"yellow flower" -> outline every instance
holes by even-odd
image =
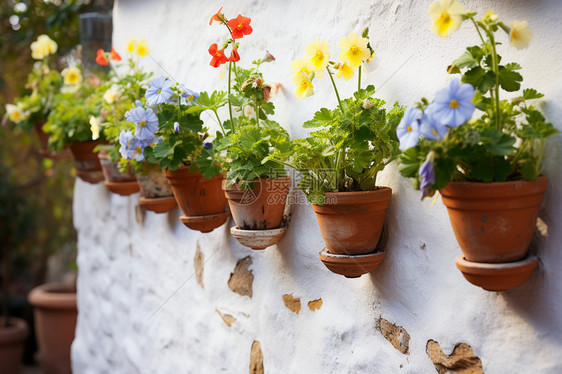
[[[355,33],[351,33],[346,37],[342,38],[338,43],[338,47],[342,50],[340,53],[340,57],[342,61],[351,67],[357,67],[361,66],[362,62],[370,57],[371,53],[367,46],[368,44],[368,39],[360,37]]]
[[[346,81],[350,80],[354,75],[354,70],[346,63],[341,63],[338,68],[336,76],[339,78],[342,78]]]
[[[480,20],[485,21],[491,20],[489,21],[494,21],[494,22],[498,20],[498,16],[491,10],[488,10],[484,17]]]
[[[132,53],[135,51],[137,44],[138,46],[139,41],[136,39],[131,39],[127,40],[126,48],[127,52]]]
[[[115,103],[119,98],[120,94],[119,90],[117,86],[113,86],[105,92],[103,96],[103,99],[107,102],[105,103],[111,104]]]
[[[293,74],[293,81],[295,84],[294,94],[301,100],[314,94],[312,80],[314,76],[314,73],[308,74],[302,72],[299,74]]]
[[[144,39],[139,41],[136,47],[136,52],[138,56],[143,57],[150,53],[146,40],[145,41]]]
[[[510,40],[510,44],[518,49],[523,49],[527,47],[531,40],[533,35],[531,31],[528,26],[528,21],[512,21],[511,24]]]
[[[90,129],[92,133],[92,140],[96,140],[99,138],[100,134],[101,126],[98,121],[96,117],[92,116],[90,118],[89,124],[90,122]]]
[[[314,42],[308,45],[305,50],[306,52],[307,58],[313,71],[322,71],[328,64],[330,55],[329,52],[330,47],[328,43],[317,38]]]
[[[448,37],[450,33],[459,29],[463,21],[462,16],[465,12],[464,7],[456,0],[439,0],[432,3],[429,8],[429,12],[432,22],[432,31],[443,37]]]
[[[309,67],[306,62],[304,58],[299,59],[295,59],[295,60],[291,62],[291,70],[292,68],[294,74],[299,74],[302,72],[309,74],[311,73],[310,67]]]
[[[64,84],[67,85],[75,86],[81,83],[82,79],[82,76],[80,70],[75,66],[71,67],[69,67],[62,70],[61,74],[64,79]]]
[[[20,104],[16,105],[11,104],[7,104],[6,107],[7,116],[10,121],[14,123],[19,123],[25,119],[28,115],[28,113],[24,112]]]
[[[44,34],[41,34],[37,39],[37,40],[32,43],[30,47],[32,52],[32,58],[40,60],[48,56],[48,55],[56,53],[57,49],[57,43]]]

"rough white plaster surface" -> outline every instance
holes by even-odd
[[[393,188],[393,199],[387,215],[387,257],[379,269],[358,279],[347,279],[329,272],[317,258],[323,244],[311,206],[297,205],[288,232],[279,244],[259,253],[240,246],[229,236],[229,223],[209,234],[191,231],[178,222],[179,211],[158,215],[147,211],[143,221],[136,215],[137,195],[126,198],[109,193],[101,183],[93,186],[77,180],[75,188],[74,217],[79,234],[78,325],[72,350],[75,373],[243,373],[248,371],[252,341],[260,340],[266,373],[431,373],[436,371],[425,351],[428,339],[437,340],[448,355],[460,341],[469,344],[481,359],[485,373],[562,373],[562,264],[561,137],[556,135],[548,145],[545,174],[550,178],[541,217],[548,226],[548,237],[538,237],[533,244],[541,262],[529,282],[503,293],[489,293],[468,283],[454,266],[454,258],[461,253],[442,203],[419,202],[419,192],[412,189],[409,182],[401,178],[393,164],[379,178],[378,183]],[[240,50],[243,64],[260,57],[267,48],[278,60],[263,67],[266,80],[282,82],[284,88],[276,100],[277,118],[297,138],[306,134],[300,125],[322,106],[335,106],[336,102],[327,80],[317,85],[316,95],[303,102],[292,96],[290,61],[304,54],[304,47],[316,37],[329,41],[335,56],[339,38],[369,25],[380,67],[364,81],[379,87],[378,97],[408,105],[423,96],[432,97],[448,78],[444,68],[461,53],[467,42],[477,42],[476,33],[466,24],[450,38],[442,39],[431,33],[427,8],[430,1],[327,1],[267,0],[224,1],[118,0],[114,10],[114,42],[120,52],[128,38],[146,38],[153,54],[174,77],[196,90],[224,89],[224,84],[209,65],[208,45],[225,37],[220,26],[209,27],[209,17],[222,6],[231,18],[241,13],[252,18],[253,35],[243,38]],[[493,2],[480,0],[463,2],[482,14],[491,7],[504,19],[527,19],[535,35],[529,49],[518,51],[504,44],[499,52],[507,59],[521,63],[526,85],[546,93],[545,114],[562,130],[562,37],[562,4],[558,0]],[[238,260],[251,255],[254,278],[252,298],[232,292],[226,284]],[[380,316],[405,329],[411,337],[408,356],[397,351],[375,327]],[[194,258],[198,243],[204,256],[203,289],[194,276]],[[282,298],[286,293],[301,299],[302,309],[298,315],[285,307]],[[321,309],[310,312],[307,302],[323,298]],[[340,83],[343,96],[349,96],[356,83]],[[229,328],[216,310],[237,319]],[[160,67],[146,59],[146,66],[160,74]]]

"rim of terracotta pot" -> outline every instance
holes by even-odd
[[[384,260],[386,256],[386,251],[376,251],[372,253],[355,255],[339,254],[330,253],[326,247],[323,250],[319,252],[319,258],[326,267],[331,271],[337,274],[343,275],[347,278],[356,278],[376,270]]]
[[[139,205],[143,207],[144,209],[149,210],[156,213],[165,213],[172,210],[177,207],[177,203],[173,195],[172,196],[158,197],[149,198],[142,196],[139,197]]]
[[[287,226],[270,229],[260,230],[249,230],[241,229],[236,226],[230,228],[231,235],[242,245],[255,250],[263,250],[278,243],[284,236],[287,230]]]
[[[376,189],[368,191],[337,192],[325,192],[326,201],[326,205],[353,204],[359,203],[357,200],[361,200],[361,203],[365,202],[366,203],[389,200],[392,196],[392,188],[385,186],[377,186]],[[318,206],[320,205],[311,204],[314,206]]]
[[[227,209],[221,213],[208,215],[198,216],[187,216],[183,215],[178,218],[184,225],[190,229],[199,231],[203,233],[208,233],[221,226],[227,221],[230,216],[230,211]]]
[[[224,179],[225,174],[223,173],[216,175],[212,176],[211,178],[207,178],[202,175],[199,170],[193,172],[189,170],[189,166],[183,166],[175,170],[164,169],[165,174],[167,178],[171,180],[170,183],[175,184],[185,184],[183,183],[177,183],[185,180],[189,180],[190,181],[185,183],[193,183],[199,180],[209,181],[219,179]]]
[[[76,291],[75,286],[61,283],[48,283],[36,287],[29,293],[28,298],[29,302],[35,307],[54,309],[60,309],[77,310]]]
[[[241,181],[229,186],[228,187],[229,180],[225,179],[224,179],[222,183],[222,187],[225,192],[244,191],[246,190],[240,190]],[[274,178],[266,178],[268,177],[260,178],[255,178],[247,182],[248,183],[254,183],[254,187],[255,189],[255,185],[259,180],[260,181],[259,185],[261,185],[265,182],[262,181],[273,180],[287,180],[291,181],[291,177],[287,175],[286,176]],[[289,188],[290,190],[290,185]]]
[[[451,182],[443,188],[439,190],[441,195],[445,197],[452,197],[456,198],[459,194],[465,198],[476,199],[489,199],[506,198],[506,189],[508,189],[509,196],[522,196],[538,194],[545,192],[547,188],[548,180],[546,176],[543,175],[538,177],[536,181],[518,180],[513,181],[491,182]]]
[[[140,188],[137,181],[114,182],[106,180],[104,183],[107,188],[113,193],[123,196],[128,196],[135,193],[139,192]]]
[[[0,316],[0,346],[22,342],[26,339],[29,333],[29,329],[28,325],[25,320],[15,317],[10,317],[10,322],[12,325],[7,328],[3,327],[4,318]]]

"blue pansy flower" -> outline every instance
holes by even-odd
[[[163,103],[169,100],[173,93],[171,87],[173,83],[169,80],[164,77],[163,75],[152,80],[152,84],[150,88],[148,88],[145,94],[147,101],[148,105],[152,105],[159,104]]]
[[[119,151],[120,151],[122,157],[126,159],[133,159],[139,161],[144,161],[143,151],[144,147],[141,140],[137,138],[129,131],[123,130],[120,134],[119,141],[121,146]]]
[[[200,96],[200,94],[194,91],[187,88],[184,84],[180,84],[179,87],[181,94],[182,98],[187,99],[185,100],[189,103],[193,103],[197,101],[197,100]]]
[[[436,94],[433,105],[434,105],[433,116],[441,125],[452,127],[456,127],[461,125],[470,119],[475,109],[475,105],[470,101],[473,99],[475,91],[473,85],[466,83],[461,85],[459,79],[454,79],[447,87],[441,90]]]
[[[435,175],[432,153],[431,151],[426,160],[420,167],[418,172],[421,179],[421,183],[420,188],[422,192],[421,201],[426,197],[434,195],[434,191],[432,185],[435,181]]]
[[[420,132],[420,123],[422,116],[422,110],[415,108],[411,107],[407,108],[397,128],[397,135],[400,141],[400,150],[404,150],[408,148],[416,146],[418,144]]]
[[[135,123],[136,127],[135,136],[142,140],[152,137],[158,129],[158,118],[154,112],[151,108],[145,109],[141,107],[137,107],[132,109],[131,109],[127,118],[131,122]]]
[[[213,145],[211,142],[205,142],[204,144],[204,148],[210,150],[208,149],[212,149]]]
[[[442,125],[439,121],[435,120],[434,115],[435,106],[432,103],[425,111],[421,119],[420,124],[420,132],[423,137],[427,139],[434,140],[440,140],[446,135],[449,130],[447,126]]]
[[[176,122],[174,124],[174,131],[175,133],[179,133],[180,129],[179,124],[180,123]]]

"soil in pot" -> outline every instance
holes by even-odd
[[[316,214],[322,236],[326,244],[329,254],[360,255],[374,252],[381,234],[385,216],[392,194],[391,187],[377,187],[377,190],[353,192],[337,192],[325,194],[326,202],[323,206],[313,204],[312,208]]]
[[[58,284],[45,284],[33,289],[28,296],[30,304],[34,306],[34,317],[37,337],[39,345],[39,361],[44,374],[62,374],[71,373],[71,344],[74,339],[77,317],[76,290],[73,286]]]
[[[282,222],[286,201],[291,185],[291,178],[287,176],[279,178],[265,178],[255,179],[251,181],[252,189],[246,190],[240,190],[239,185],[227,186],[227,181],[223,181],[223,188],[234,220],[238,228],[245,230],[266,230],[278,228]]]
[[[222,189],[223,174],[210,178],[206,178],[198,172],[190,172],[188,167],[183,167],[174,171],[166,170],[166,176],[178,204],[186,217],[197,216],[203,216],[219,214],[224,212],[226,208],[226,198]]]
[[[21,370],[22,359],[24,351],[24,344],[29,332],[27,324],[24,320],[18,318],[10,317],[10,324],[8,327],[4,327],[4,319],[0,317],[0,373],[5,374],[19,374]]]
[[[96,146],[105,143],[98,141],[90,141],[88,142],[82,142],[74,143],[70,146],[71,154],[72,154],[76,171],[76,175],[84,181],[94,184],[104,180],[104,176],[102,171],[100,162],[98,156],[93,151]]]
[[[536,227],[536,222],[543,195],[547,187],[547,177],[541,176],[535,181],[517,181],[486,183],[464,182],[451,182],[444,188],[440,190],[443,202],[447,207],[451,223],[457,240],[464,254],[464,258],[469,261],[476,262],[501,263],[522,260],[525,256]]]
[[[103,174],[105,178],[105,186],[112,192],[125,196],[138,192],[140,189],[134,173],[131,171],[126,174],[120,173],[117,163],[110,160],[109,155],[107,151],[101,150],[98,154],[102,169]]]

